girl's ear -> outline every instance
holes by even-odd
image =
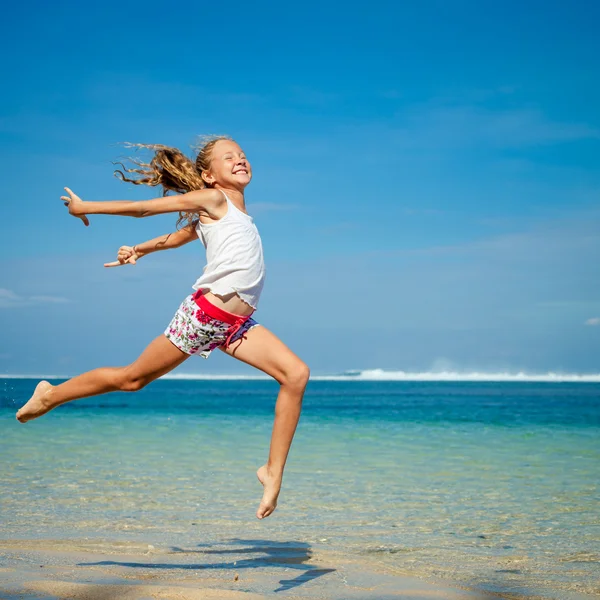
[[[211,171],[202,171],[201,176],[205,183],[209,184],[209,185],[214,183],[214,178],[210,172]]]

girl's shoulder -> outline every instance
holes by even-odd
[[[198,190],[194,190],[186,194],[198,203],[198,206],[209,210],[218,208],[226,203],[226,198],[218,189],[212,188],[205,188]]]
[[[205,202],[214,202],[225,201],[225,198],[222,192],[215,188],[202,188],[204,189],[194,190],[187,192],[187,194],[196,196],[198,199],[202,199]]]

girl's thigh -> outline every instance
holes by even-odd
[[[148,345],[137,359],[126,368],[131,376],[147,378],[152,380],[166,374],[184,362],[190,356],[178,348],[163,335],[161,335],[156,338]]]
[[[268,374],[281,383],[298,370],[306,370],[307,368],[303,361],[276,336],[264,326],[260,325],[249,330],[243,338],[231,344],[227,349],[221,348],[227,354]]]

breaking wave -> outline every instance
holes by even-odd
[[[501,382],[600,382],[600,373],[592,374],[575,374],[551,372],[537,374],[522,372],[480,372],[476,371],[470,372],[448,371],[422,372],[394,371],[388,371],[381,369],[349,371],[339,375],[313,377],[312,379],[350,381],[354,380],[363,381],[450,381]]]

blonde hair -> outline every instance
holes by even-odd
[[[196,148],[197,155],[194,160],[184,155],[179,149],[159,144],[148,144],[126,143],[126,148],[145,149],[153,151],[154,155],[150,161],[146,162],[130,157],[126,159],[135,166],[130,168],[121,162],[115,162],[122,168],[114,170],[114,175],[123,181],[132,183],[136,185],[163,186],[163,197],[172,192],[180,194],[212,186],[203,179],[202,173],[210,169],[212,158],[212,152],[217,142],[221,140],[234,141],[228,136],[204,136]],[[198,220],[198,212],[180,212],[177,222],[177,226],[191,224]]]

